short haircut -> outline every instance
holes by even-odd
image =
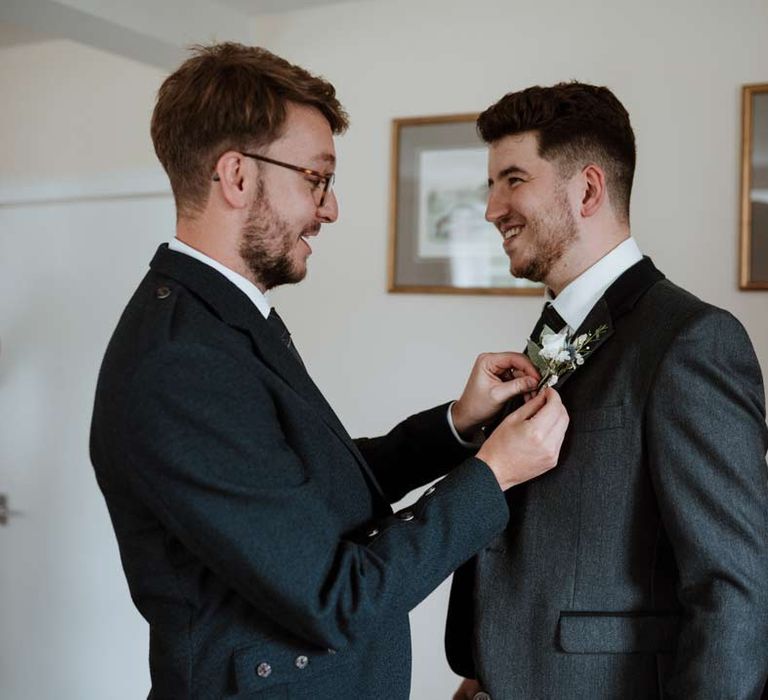
[[[570,176],[578,169],[590,163],[598,164],[605,172],[611,201],[618,217],[628,222],[630,198],[636,160],[635,139],[627,110],[608,88],[573,81],[548,87],[535,86],[506,95],[483,112],[477,120],[478,130],[485,143],[493,143],[507,136],[534,131],[538,138],[538,152],[541,157],[556,163],[564,176]]]
[[[337,97],[332,84],[262,48],[233,43],[222,43],[209,46],[196,46],[191,49],[193,55],[165,80],[160,88],[151,123],[151,135],[156,153],[170,180],[179,216],[193,216],[205,207],[216,161],[225,151],[262,147],[280,137],[288,102],[316,107],[327,120],[334,134],[344,133],[348,125],[348,117]]]

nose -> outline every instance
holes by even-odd
[[[500,196],[492,189],[488,193],[487,203],[485,213],[485,219],[490,222],[493,223],[503,217],[506,212],[506,207]]]
[[[338,217],[338,203],[335,192],[334,190],[330,190],[326,195],[323,204],[318,209],[318,216],[323,223],[332,223],[336,221]]]

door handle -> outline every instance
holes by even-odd
[[[8,495],[0,492],[0,526],[4,526],[8,524],[10,518],[23,515],[22,511],[15,511],[10,509],[8,502]]]

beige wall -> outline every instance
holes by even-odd
[[[138,169],[156,169],[156,162],[149,137],[149,119],[155,94],[163,77],[161,70],[64,40],[51,40],[18,44],[0,49],[0,87],[3,97],[3,107],[0,111],[0,152],[4,153],[0,167],[0,184],[92,176]]]
[[[254,21],[254,34],[270,37],[267,47],[332,79],[352,116],[352,130],[338,142],[341,219],[315,239],[309,279],[299,287],[280,289],[273,295],[317,381],[353,434],[380,433],[406,413],[458,395],[474,356],[484,350],[519,348],[538,313],[537,299],[386,294],[390,122],[393,117],[478,111],[508,90],[573,78],[610,85],[630,111],[637,134],[639,158],[632,212],[633,230],[641,246],[673,280],[734,313],[750,331],[764,371],[768,372],[768,294],[737,291],[737,257],[740,84],[768,80],[768,7],[760,1],[650,3],[553,0],[538,4],[491,0],[466,3],[392,0],[335,6]],[[134,281],[141,275],[155,243],[171,236],[171,199],[166,195],[146,205],[79,207],[76,216],[65,206],[47,211],[40,205],[6,208],[18,182],[37,183],[45,194],[52,183],[77,178],[95,189],[104,178],[143,177],[155,184],[158,171],[147,132],[153,97],[162,77],[159,70],[65,41],[5,45],[0,51],[0,286],[3,298],[18,300],[0,305],[1,415],[16,415],[30,395],[23,374],[9,362],[20,336],[19,313],[33,289],[45,290],[52,269],[58,273],[60,301],[52,312],[43,297],[28,312],[36,316],[23,337],[38,346],[56,342],[67,327],[74,328],[90,360],[66,379],[87,388],[44,427],[45,441],[35,443],[38,464],[71,464],[85,527],[107,533],[85,541],[85,555],[108,563],[100,615],[119,608],[118,621],[108,620],[132,667],[122,668],[97,639],[103,621],[94,619],[68,646],[70,655],[87,654],[110,673],[128,674],[143,657],[146,640],[140,625],[121,635],[119,624],[130,612],[104,510],[87,473],[86,437],[95,359]],[[441,643],[446,590],[444,586],[414,613],[414,698],[447,698],[454,682],[445,665]],[[26,455],[18,432],[0,436],[0,445],[13,438],[20,464]],[[72,601],[78,596],[78,573],[66,575]],[[90,275],[77,294],[72,293],[80,267]],[[73,486],[62,478],[51,501]],[[37,383],[35,397],[42,403],[45,384]],[[39,619],[36,636],[45,636],[45,620]],[[33,360],[26,360],[30,378],[36,375]],[[22,271],[13,263],[21,258],[30,261]],[[23,233],[39,240],[33,251]],[[105,250],[121,251],[104,262]],[[127,685],[126,698],[138,695]]]

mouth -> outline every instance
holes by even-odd
[[[519,235],[522,231],[524,227],[523,225],[502,225],[498,227],[498,228],[505,242],[509,241],[513,239]]]
[[[305,245],[311,254],[312,249],[307,239],[318,235],[320,230],[320,226],[310,229],[306,230],[298,237]]]

